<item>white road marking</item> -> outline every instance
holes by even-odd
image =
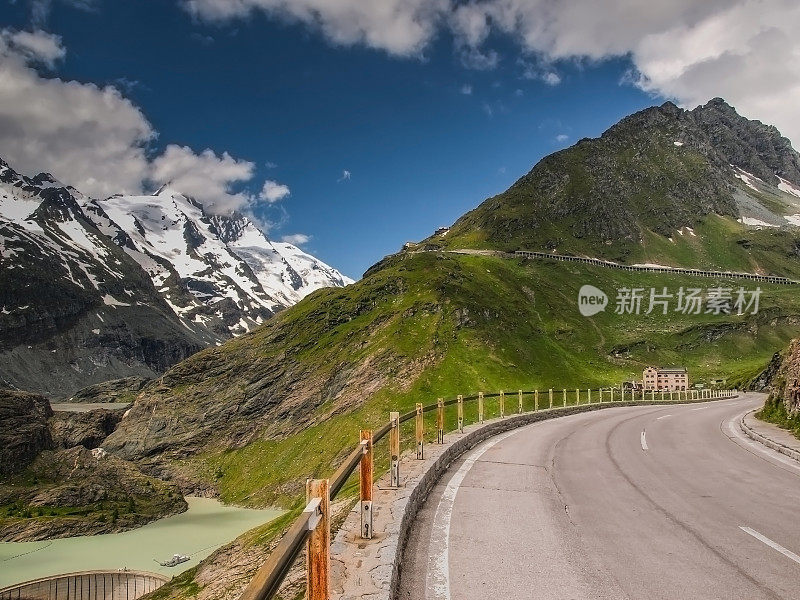
[[[497,444],[518,431],[511,431],[493,438],[484,443],[471,453],[447,484],[438,504],[434,518],[431,535],[429,567],[426,579],[426,600],[451,600],[449,572],[449,543],[450,525],[455,499],[461,484],[472,467],[480,458],[483,454]]]
[[[791,551],[756,531],[748,527],[740,526],[739,528],[743,531],[784,555],[796,563],[800,564],[800,556]]]
[[[641,446],[643,451],[645,451],[649,450],[649,448],[646,441],[646,431],[643,430],[641,433]]]
[[[656,420],[659,420],[673,416],[670,414],[666,414],[668,415],[664,415],[657,418]]]
[[[796,461],[746,436],[739,428],[739,423],[745,414],[750,411],[746,411],[730,419],[727,424],[729,432],[738,440],[751,448],[757,452],[764,455],[789,467],[796,471],[800,471],[800,464]]]
[[[704,409],[710,408],[707,406],[705,406],[703,407],[691,409],[693,411],[706,410]]]

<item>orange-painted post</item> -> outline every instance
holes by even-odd
[[[400,467],[399,463],[400,453],[400,427],[399,412],[391,411],[390,416],[391,428],[389,433],[390,459],[390,487],[395,488],[400,487]]]
[[[416,403],[415,434],[416,432],[416,458],[420,460],[424,459],[424,428],[423,405],[422,403]]]
[[[311,600],[329,600],[330,596],[330,506],[329,479],[321,480],[308,480],[306,488],[308,501],[319,498],[320,521],[309,535],[307,542],[307,586],[306,599]]]
[[[522,414],[523,410],[523,392],[522,390],[518,390],[518,414]]]
[[[500,418],[504,418],[505,414],[505,400],[504,393],[505,392],[501,391],[499,397],[499,402]]]
[[[479,423],[483,424],[485,419],[484,410],[484,392],[478,392],[478,417]]]
[[[464,430],[464,414],[463,395],[459,394],[457,397],[458,405],[457,404],[458,410],[458,429],[461,434]]]
[[[360,437],[364,451],[360,463],[360,495],[361,517],[361,537],[364,539],[373,539],[372,516],[373,482],[374,476],[372,430],[361,430]]]
[[[438,398],[437,403],[437,444],[444,444],[444,406],[442,398]]]

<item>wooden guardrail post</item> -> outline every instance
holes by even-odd
[[[311,600],[329,600],[330,596],[330,502],[329,479],[315,480],[308,479],[306,487],[307,498],[309,502],[319,497],[319,506],[320,520],[309,534],[306,546],[307,552],[306,564],[307,568],[307,586],[306,599]]]
[[[399,412],[391,411],[390,418],[391,428],[389,434],[390,458],[390,487],[395,488],[400,487],[400,416]]]
[[[505,396],[503,391],[501,391],[499,395],[499,405],[500,417],[501,419],[505,417]]]
[[[424,428],[423,403],[416,403],[415,429],[416,439],[416,457],[419,461],[424,459]]]
[[[523,410],[523,392],[522,390],[518,390],[518,414],[522,414]]]
[[[553,409],[552,408],[553,406],[553,390],[551,387],[549,390],[549,408]]]
[[[361,430],[360,437],[364,452],[360,461],[360,497],[361,519],[361,537],[364,539],[372,539],[373,535],[372,503],[373,495],[373,480],[374,476],[372,430]]]
[[[458,429],[461,434],[464,430],[464,414],[463,395],[459,394],[457,397],[458,421]]]
[[[437,403],[437,444],[444,444],[444,404],[442,398],[438,398]]]
[[[539,393],[538,389],[534,389],[534,411],[538,411],[539,409]]]
[[[480,424],[484,424],[484,393],[479,391],[478,396],[478,419]]]

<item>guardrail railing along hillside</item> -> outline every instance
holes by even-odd
[[[239,600],[268,600],[273,599],[305,544],[306,552],[307,587],[306,600],[330,600],[330,502],[337,496],[356,469],[360,469],[359,502],[361,517],[361,538],[372,539],[372,498],[374,482],[374,445],[389,435],[390,473],[390,487],[399,488],[401,483],[400,462],[400,424],[415,419],[416,459],[424,460],[424,413],[436,411],[437,444],[444,444],[445,407],[457,405],[456,430],[464,432],[464,402],[477,401],[477,423],[483,423],[486,415],[485,399],[497,398],[500,418],[506,417],[506,399],[515,395],[517,400],[516,414],[524,413],[524,396],[533,398],[533,411],[585,404],[608,403],[632,401],[652,401],[684,401],[730,397],[734,395],[734,390],[686,390],[676,391],[615,388],[577,388],[577,389],[518,391],[509,395],[503,392],[465,396],[461,395],[449,400],[439,398],[436,404],[424,406],[418,402],[414,410],[403,414],[391,411],[389,422],[376,431],[361,430],[359,443],[349,454],[331,478],[307,481],[307,505],[301,514],[287,530],[264,564],[259,569],[241,596]]]
[[[519,258],[546,259],[564,262],[576,262],[627,271],[675,274],[683,274],[700,277],[714,278],[721,277],[743,279],[783,285],[800,285],[800,281],[793,280],[785,277],[741,272],[723,271],[715,271],[677,267],[646,265],[627,265],[594,258],[546,253],[542,252],[517,250],[513,255]]]

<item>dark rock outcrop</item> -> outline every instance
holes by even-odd
[[[134,465],[98,449],[91,451],[79,446],[67,450],[45,451],[31,464],[23,477],[12,478],[0,486],[0,503],[10,506],[0,517],[0,541],[27,541],[122,531],[140,526],[161,517],[185,511],[187,506],[177,486],[145,475]]]
[[[82,446],[90,450],[99,447],[105,438],[112,433],[122,418],[123,410],[114,410],[98,409],[85,412],[55,412],[49,423],[49,427],[53,441],[54,447],[67,449],[76,446]]]
[[[150,379],[143,377],[126,377],[96,384],[89,386],[78,391],[70,398],[70,402],[103,403],[115,403],[132,401],[138,393]]]
[[[44,397],[36,394],[0,389],[0,477],[17,473],[25,469],[42,451],[54,447],[47,421],[53,414],[48,400]]]

